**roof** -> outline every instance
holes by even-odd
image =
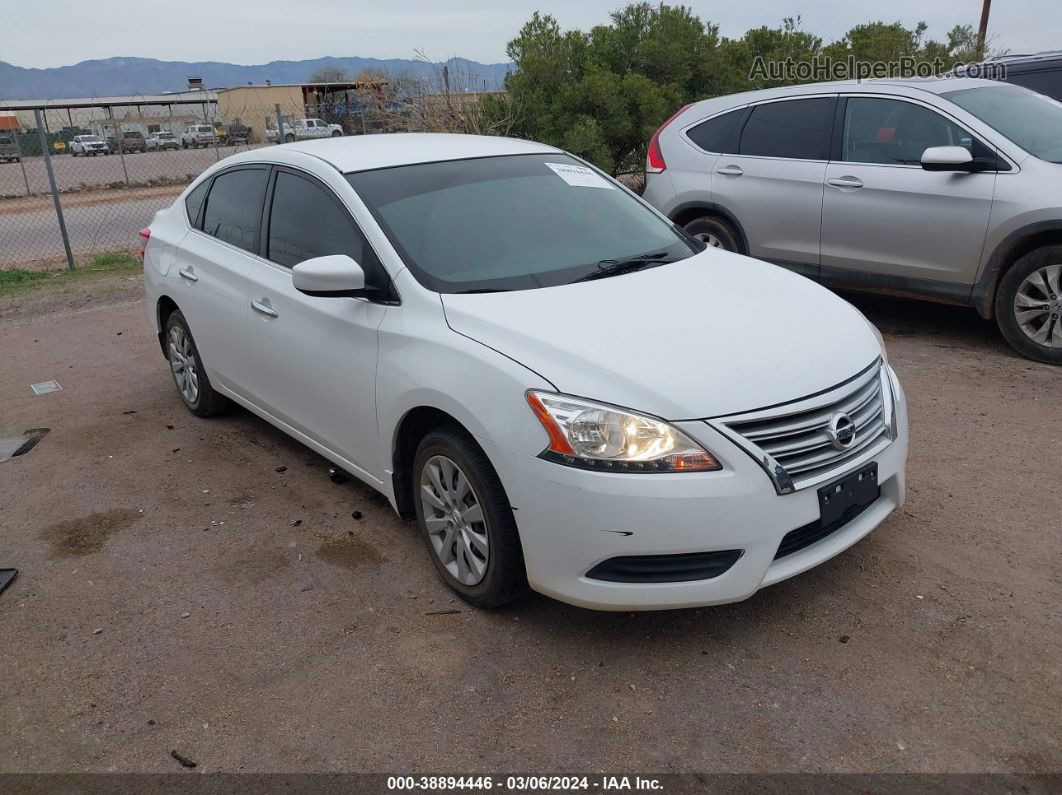
[[[845,92],[891,93],[897,88],[905,89],[913,94],[920,91],[937,94],[963,89],[999,85],[998,81],[976,78],[936,77],[928,78],[835,81],[784,86],[710,98],[697,103],[698,111],[710,108],[730,108],[762,100],[813,94],[825,94]]]
[[[989,59],[984,63],[1003,63],[1007,65],[1033,63],[1044,61],[1058,61],[1062,60],[1062,50],[1056,50],[1030,54],[1009,54]]]
[[[311,82],[299,83],[264,83],[260,84],[250,83],[242,85],[237,85],[212,89],[219,92],[255,89],[286,88],[304,88],[330,90],[334,91],[353,90],[370,87],[377,87],[387,85],[390,81],[382,80],[378,81],[374,80],[367,81],[352,80],[348,81]]]
[[[214,103],[218,100],[214,91],[206,89],[158,95],[148,95],[138,94],[131,96],[120,96],[56,99],[12,100],[0,99],[0,110],[21,111],[39,109],[43,110],[58,109],[79,109],[115,106],[172,105],[200,105],[204,103]]]
[[[343,173],[411,164],[492,156],[558,152],[555,148],[530,141],[492,136],[422,133],[386,133],[302,141],[254,150],[238,157],[247,160],[282,160],[286,152],[299,152],[314,156],[329,163]]]

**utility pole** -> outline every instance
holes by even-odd
[[[985,55],[985,50],[987,39],[987,33],[991,4],[991,0],[983,0],[983,6],[978,33],[976,49],[976,54],[977,60],[983,60]]]

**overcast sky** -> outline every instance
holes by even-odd
[[[140,0],[48,0],[47,4],[1,0],[3,32],[0,60],[27,67],[49,67],[114,56],[135,56],[192,61],[212,60],[249,64],[320,57],[327,55],[407,59],[419,48],[436,60],[458,55],[487,63],[505,60],[505,45],[535,9],[554,14],[564,27],[587,28],[607,20],[608,12],[623,5],[623,0],[404,0],[393,2],[354,0],[227,0],[213,3],[147,2]],[[801,15],[804,28],[831,41],[857,23],[880,19],[912,26],[920,20],[928,22],[930,35],[940,39],[955,23],[977,25],[983,0],[693,0],[688,3],[701,18],[719,24],[724,35],[737,36],[752,27],[777,25],[783,17]],[[1062,0],[994,0],[990,30],[993,44],[1017,53],[1062,48]]]

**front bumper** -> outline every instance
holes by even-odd
[[[897,438],[867,460],[877,462],[880,497],[854,519],[821,540],[794,553],[774,559],[784,535],[820,518],[817,488],[809,487],[779,495],[764,470],[735,444],[702,422],[683,422],[679,427],[704,443],[725,465],[719,473],[627,474],[583,470],[561,465],[481,440],[506,489],[520,533],[529,583],[536,591],[579,606],[609,610],[641,610],[691,607],[738,601],[749,597],[761,588],[799,574],[831,558],[867,535],[904,501],[907,448],[907,418],[903,392],[896,395]],[[686,582],[642,583],[609,582],[585,576],[600,562],[623,556],[685,554],[738,549],[742,554],[725,573],[713,578]],[[864,459],[836,476],[860,469],[869,462]]]

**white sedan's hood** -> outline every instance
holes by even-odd
[[[630,274],[571,285],[506,293],[442,295],[447,321],[455,331],[486,344],[542,375],[563,392],[608,402],[674,420],[710,417],[756,409],[805,397],[838,384],[868,366],[881,353],[875,336],[856,308],[806,278],[757,260],[712,249],[687,260]]]

